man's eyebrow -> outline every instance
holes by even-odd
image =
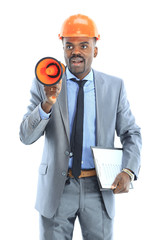
[[[85,41],[83,42],[79,43],[81,44],[89,44],[89,42]]]
[[[84,42],[80,42],[80,44],[89,44],[89,42],[85,41]],[[74,44],[71,42],[66,42],[66,44]]]
[[[66,44],[73,44],[70,42],[66,42]]]

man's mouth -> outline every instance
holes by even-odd
[[[84,59],[80,57],[74,57],[70,59],[70,61],[71,65],[78,66],[80,66],[84,61]]]

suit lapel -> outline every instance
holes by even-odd
[[[66,77],[65,73],[62,78],[62,89],[60,94],[58,98],[58,102],[61,115],[62,119],[65,129],[68,140],[70,141],[70,137],[69,120],[68,111],[67,94]]]
[[[97,146],[100,146],[101,144],[101,135],[100,130],[102,126],[102,121],[104,113],[103,111],[103,107],[102,107],[104,103],[103,102],[103,96],[102,98],[103,94],[103,86],[104,80],[100,77],[98,72],[94,71],[95,84],[95,88],[96,104],[96,122],[97,120],[96,125],[97,129],[96,130],[96,138]]]

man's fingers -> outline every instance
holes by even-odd
[[[56,102],[56,99],[59,95],[61,90],[62,84],[62,80],[60,80],[60,82],[54,85],[50,86],[44,86],[44,90],[46,95],[47,101],[53,104]]]
[[[116,189],[118,185],[120,180],[119,177],[120,176],[117,176],[114,181],[111,187],[112,190]]]
[[[115,195],[116,194],[124,193],[125,191],[124,187],[120,184],[118,184],[116,188],[113,190]]]
[[[122,193],[126,193],[129,192],[130,181],[130,177],[125,173],[120,173],[116,178],[112,185],[111,189],[113,190],[114,194]]]

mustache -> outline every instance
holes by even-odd
[[[74,54],[70,57],[69,62],[72,62],[70,61],[76,58],[78,58],[82,60],[83,61],[85,61],[84,57],[80,56],[82,55],[76,54]]]

